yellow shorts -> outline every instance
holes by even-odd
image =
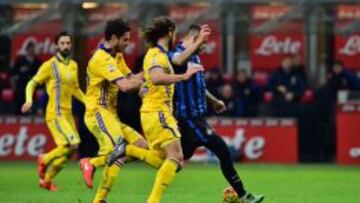
[[[165,112],[159,111],[161,112],[141,112],[141,120],[142,128],[144,132],[146,138],[152,150],[162,151],[163,147],[175,141],[179,140],[181,136],[177,124],[177,122],[173,115],[169,112]]]
[[[105,109],[101,109],[92,116],[86,116],[84,120],[86,125],[89,130],[96,138],[99,145],[99,150],[98,155],[107,155],[111,153],[119,138],[124,137],[127,142],[131,144],[135,143],[143,137],[136,131],[130,127],[125,124],[121,122],[117,115]]]
[[[62,114],[64,115],[59,116],[54,119],[48,120],[46,122],[48,127],[57,146],[61,146],[76,145],[80,143],[80,138],[78,133],[76,129],[75,123],[72,115]]]

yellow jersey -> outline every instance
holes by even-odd
[[[173,102],[174,88],[174,84],[164,85],[156,85],[152,83],[149,72],[155,68],[162,68],[165,73],[170,74],[174,74],[174,71],[170,62],[168,58],[166,50],[159,45],[149,49],[146,54],[144,59],[143,66],[145,81],[143,88],[143,98],[142,103],[141,112],[146,112],[163,111],[173,113]]]
[[[48,95],[48,101],[46,111],[46,120],[51,120],[63,114],[72,114],[72,97],[76,92],[79,87],[78,78],[78,67],[77,63],[73,60],[64,60],[61,56],[57,55],[42,64],[37,73],[32,79],[38,84],[46,84],[46,91]]]
[[[90,60],[88,64],[87,71],[87,88],[85,98],[86,111],[85,116],[93,116],[95,112],[97,112],[99,108],[104,108],[114,113],[116,113],[117,98],[119,87],[113,83],[117,80],[122,79],[130,75],[132,73],[128,67],[122,54],[120,52],[114,57],[103,48],[99,48],[94,54]]]

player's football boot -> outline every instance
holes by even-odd
[[[80,166],[83,176],[83,178],[87,187],[91,189],[92,187],[93,189],[93,178],[95,170],[95,167],[89,162],[90,158],[84,158],[80,160]]]
[[[105,200],[101,200],[99,201],[95,201],[92,203],[107,203],[107,201]]]
[[[127,142],[126,141],[124,138],[120,138],[113,151],[110,155],[108,161],[107,159],[107,164],[110,166],[116,162],[116,161],[121,162],[122,162],[123,158],[125,157],[126,151]]]
[[[43,160],[44,154],[39,154],[38,157],[38,166],[37,168],[39,177],[41,178],[39,179],[44,179],[47,168],[47,167],[44,162]]]
[[[40,179],[39,184],[40,187],[49,191],[53,192],[57,191],[57,187],[54,183],[50,182],[46,182],[44,179]]]
[[[263,201],[265,197],[263,196],[265,195],[252,195],[251,193],[247,193],[244,197],[240,198],[243,200],[243,203],[259,203]]]

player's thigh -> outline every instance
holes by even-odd
[[[146,113],[141,113],[141,121],[143,130],[146,138],[150,146],[150,149],[156,150],[163,151],[164,146],[176,141],[179,141],[180,137],[180,133],[175,119],[170,113],[158,112],[148,112]]]
[[[124,137],[129,144],[135,144],[139,141],[144,139],[138,132],[129,126],[125,124],[120,121],[119,121],[120,123],[122,132]]]
[[[71,127],[71,126],[65,118],[59,117],[58,118],[51,120],[47,121],[47,125],[49,129],[56,144],[56,145],[61,146],[76,145],[80,143],[80,139],[78,134],[76,130]]]
[[[184,158],[185,160],[190,159],[193,155],[195,151],[198,147],[203,145],[203,144],[198,138],[195,133],[193,129],[189,127],[186,120],[179,120],[179,127],[181,135],[181,144],[183,152]]]

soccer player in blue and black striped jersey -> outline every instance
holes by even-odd
[[[205,116],[207,112],[208,104],[218,113],[226,111],[226,107],[222,101],[216,98],[207,91],[203,72],[198,72],[188,80],[176,83],[174,103],[175,111],[175,115],[179,123],[180,131],[182,135],[181,142],[185,159],[189,159],[198,147],[203,146],[213,152],[218,158],[220,162],[220,166],[224,176],[236,192],[241,202],[248,203],[257,203],[263,201],[264,195],[255,196],[245,190],[243,184],[236,171],[232,162],[229,150],[222,138],[218,136],[214,130],[206,121]],[[185,73],[188,68],[195,68],[202,66],[199,55],[203,49],[208,38],[211,33],[211,28],[207,25],[191,25],[188,30],[182,41],[177,44],[174,50],[169,52],[169,57],[174,68],[175,74],[180,74]]]

